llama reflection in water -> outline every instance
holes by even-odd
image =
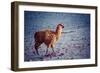
[[[62,30],[64,27],[62,24],[58,24],[55,31],[51,31],[50,29],[42,31],[39,31],[35,33],[34,37],[35,41],[35,45],[34,46],[37,53],[38,54],[39,54],[38,51],[40,45],[44,43],[47,47],[46,51],[46,55],[48,53],[48,49],[51,48],[52,48],[52,49],[54,53],[54,46],[58,39],[60,38]]]

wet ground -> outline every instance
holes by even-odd
[[[33,36],[29,36],[28,39],[26,37],[25,39],[24,43],[25,42],[24,50],[25,48],[24,53],[24,61],[41,61],[56,60],[64,60],[79,59],[86,59],[90,58],[90,32],[89,28],[83,27],[85,28],[81,28],[75,29],[74,28],[63,32],[61,37],[60,38],[57,42],[54,49],[55,52],[54,53],[50,47],[47,55],[46,53],[46,49],[47,49],[45,44],[43,44],[39,47],[38,52],[39,50],[39,54],[40,55],[36,54],[34,47],[34,40]]]

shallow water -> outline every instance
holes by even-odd
[[[90,35],[89,37],[90,32],[89,28],[85,27],[84,28],[72,29],[74,30],[70,29],[72,30],[67,30],[67,32],[63,32],[61,37],[60,38],[57,42],[54,49],[55,53],[53,53],[51,48],[49,48],[49,51],[47,55],[45,55],[46,51],[46,49],[47,49],[45,44],[43,44],[39,47],[38,52],[39,50],[39,55],[36,54],[34,47],[34,37],[33,39],[31,35],[31,38],[30,36],[27,38],[24,39],[27,41],[24,41],[25,43],[24,49],[25,47],[24,54],[24,61],[41,61],[56,60],[62,60],[66,59],[64,60],[79,59],[86,59],[90,58]]]

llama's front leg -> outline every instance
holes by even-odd
[[[51,45],[51,46],[53,53],[55,53],[54,49],[54,45]]]
[[[52,50],[52,51],[51,55],[54,56],[52,57],[57,56],[54,48],[54,45],[51,46]]]

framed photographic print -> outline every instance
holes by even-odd
[[[11,68],[13,71],[17,71],[36,70],[52,69],[67,68],[86,67],[98,66],[97,65],[97,7],[95,6],[88,6],[76,5],[56,4],[43,3],[23,2],[12,2],[11,5]]]

